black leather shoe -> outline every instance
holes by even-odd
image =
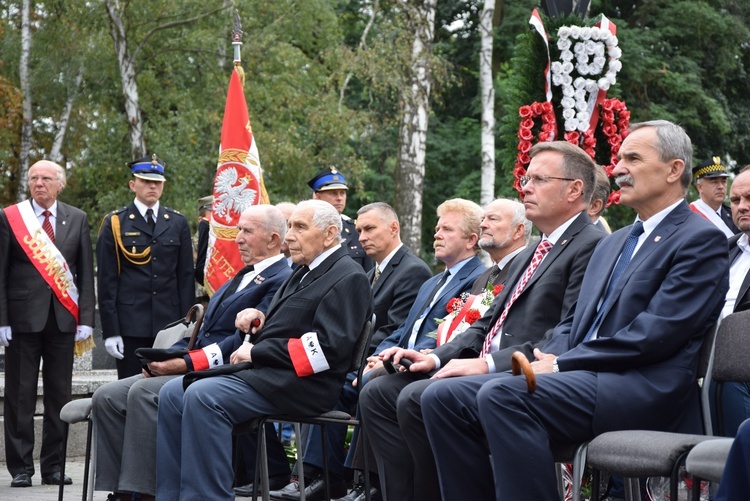
[[[61,476],[60,472],[55,472],[48,474],[42,474],[42,485],[59,485],[60,483]],[[65,475],[64,478],[64,485],[72,485],[72,480],[69,476]]]
[[[276,491],[285,487],[289,481],[289,475],[278,475],[276,476],[269,477],[269,490]],[[253,494],[253,483],[250,483],[243,486],[239,486],[234,488],[235,495],[242,497],[251,497]],[[258,489],[260,494],[260,486],[259,484]]]
[[[278,490],[270,490],[269,494],[271,499],[275,501],[279,501],[285,499],[283,496],[289,494],[295,494],[299,495],[299,486],[298,481],[296,476],[293,476],[290,483]]]
[[[325,477],[321,474],[315,476],[305,488],[305,499],[308,501],[325,501]],[[330,488],[330,492],[331,498],[337,498],[347,494],[346,484],[341,480],[330,479],[331,483]],[[299,490],[295,492],[281,495],[282,499],[295,501],[301,499]]]
[[[15,475],[14,475],[10,485],[13,487],[32,487],[31,477],[28,473],[20,473]]]
[[[347,495],[337,499],[334,499],[334,501],[366,501],[365,490],[365,486],[363,483],[354,485],[353,488]],[[370,488],[370,501],[380,501],[381,499],[380,493],[378,489],[372,486]]]

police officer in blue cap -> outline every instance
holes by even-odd
[[[100,229],[96,247],[97,263],[97,289],[103,336],[107,352],[117,360],[118,379],[141,373],[141,365],[134,353],[138,347],[150,347],[158,331],[168,324],[186,315],[194,300],[192,241],[187,219],[177,211],[159,205],[164,185],[164,162],[155,155],[144,157],[128,164],[133,176],[129,183],[130,190],[135,193],[135,200],[130,205],[114,211],[105,216]]]
[[[710,159],[694,167],[692,171],[699,198],[690,204],[690,209],[702,215],[716,226],[729,238],[740,232],[732,220],[731,209],[723,203],[727,194],[727,179],[729,175],[726,168],[721,162],[721,157],[715,156]]]
[[[325,201],[334,206],[341,215],[343,227],[341,237],[345,240],[344,244],[352,258],[363,267],[365,271],[369,271],[373,266],[372,260],[367,256],[358,240],[359,236],[356,230],[354,220],[343,214],[346,204],[348,187],[344,175],[334,167],[330,167],[321,171],[307,183],[313,191],[313,198]]]

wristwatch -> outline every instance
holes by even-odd
[[[552,367],[552,372],[555,373],[559,373],[559,369],[557,359],[558,361],[557,357],[553,360]]]

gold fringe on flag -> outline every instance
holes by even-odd
[[[93,338],[93,334],[86,339],[81,341],[76,341],[75,344],[74,351],[75,357],[80,357],[87,352],[95,348],[95,343]]]

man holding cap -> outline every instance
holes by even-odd
[[[730,208],[723,204],[727,190],[727,181],[728,173],[726,167],[722,165],[720,157],[715,156],[693,168],[692,172],[700,198],[689,205],[692,210],[704,216],[722,231],[729,238],[739,232],[733,221]]]
[[[354,220],[343,214],[346,204],[348,187],[344,175],[334,167],[329,167],[319,172],[307,183],[313,191],[313,198],[325,201],[334,206],[341,215],[342,221],[342,231],[341,236],[344,240],[343,244],[351,257],[367,271],[374,267],[372,261],[366,254],[359,241],[359,236],[356,230]]]
[[[129,183],[130,190],[136,194],[134,202],[105,216],[100,229],[96,247],[98,268],[97,275],[98,298],[106,351],[117,359],[118,379],[141,373],[141,365],[134,353],[138,347],[151,347],[157,332],[169,323],[185,315],[194,302],[194,274],[191,239],[187,219],[179,212],[159,205],[165,181],[163,161],[155,155],[144,157],[128,164],[133,176]]]

